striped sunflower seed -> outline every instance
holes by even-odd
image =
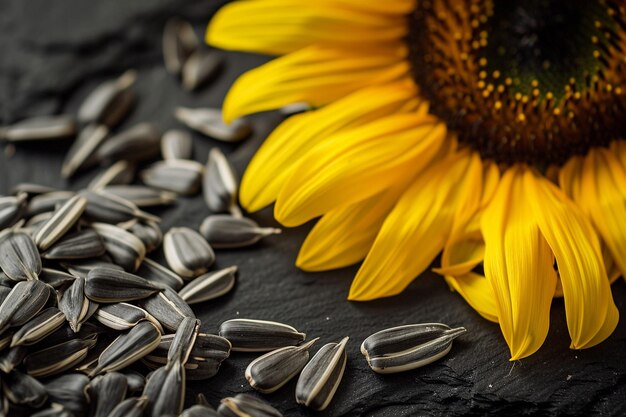
[[[22,345],[28,346],[36,343],[54,332],[62,326],[65,322],[65,314],[56,307],[50,307],[45,309],[32,319],[26,323],[18,330],[13,335],[11,341],[11,347]]]
[[[51,192],[58,191],[58,190],[52,187],[44,185],[38,184],[33,183],[21,182],[11,188],[10,193],[16,195],[22,193],[26,193],[29,197],[33,197],[37,195]]]
[[[105,191],[100,191],[96,192],[88,190],[84,190],[79,193],[87,200],[87,204],[85,214],[91,221],[110,223],[119,223],[128,221],[136,218],[149,221],[161,221],[158,217],[141,210],[133,203],[121,197],[106,193]]]
[[[29,375],[36,377],[45,377],[57,374],[72,368],[79,364],[87,355],[88,350],[96,344],[97,337],[82,339],[74,339],[28,354],[24,360],[25,368]]]
[[[176,201],[177,195],[169,191],[159,190],[153,188],[140,185],[110,185],[101,190],[108,195],[115,195],[133,203],[134,204],[139,207],[148,207],[166,205],[172,204]]]
[[[200,48],[200,43],[192,27],[189,23],[178,18],[172,18],[166,22],[164,29],[162,45],[163,51],[163,57],[167,71],[175,75],[179,75],[182,70],[184,64],[194,51]]]
[[[129,398],[119,403],[115,407],[110,413],[107,417],[142,417],[144,413],[144,410],[147,405],[148,401],[146,397],[132,397],[134,398]]]
[[[131,226],[128,230],[130,232],[140,239],[144,244],[148,253],[151,252],[160,246],[163,240],[163,234],[160,227],[156,222],[148,221],[144,221],[142,222],[137,222]]]
[[[38,280],[30,280],[28,281],[21,281],[16,284],[0,306],[0,332],[8,326],[21,326],[37,315],[46,304],[51,293],[50,288],[48,285]]]
[[[87,199],[77,194],[71,198],[55,211],[53,215],[43,226],[39,228],[37,232],[34,236],[34,240],[37,246],[41,251],[45,251],[64,235],[78,220],[84,211],[87,205]]]
[[[177,330],[168,351],[167,360],[167,366],[172,367],[174,362],[178,362],[183,365],[187,362],[199,331],[200,321],[194,318],[186,317]]]
[[[6,331],[1,334],[0,335],[0,351],[1,351],[10,346],[11,341],[14,334],[12,331]],[[1,393],[0,395],[0,406],[1,404]],[[1,410],[1,405],[0,408]]]
[[[61,266],[67,270],[74,277],[86,277],[90,271],[96,268],[105,268],[114,269],[120,271],[124,270],[121,266],[114,264],[109,256],[107,255],[98,258],[78,260],[74,260],[70,261],[66,260],[61,262]]]
[[[378,373],[396,373],[414,369],[429,364],[446,355],[451,349],[453,340],[460,335],[466,333],[466,329],[462,327],[452,329],[448,325],[437,323],[428,323],[400,326],[380,331],[368,337],[361,346],[361,352],[365,357],[371,369]]]
[[[213,247],[217,249],[225,249],[246,247],[255,244],[263,238],[272,235],[282,233],[281,229],[269,227],[259,227],[257,223],[251,219],[243,217],[239,218],[228,215],[216,214],[205,218],[200,227],[200,232],[209,243]]]
[[[103,223],[92,223],[91,226],[101,237],[108,253],[116,264],[128,271],[135,271],[143,261],[146,254],[146,250],[145,246],[141,240],[132,234],[121,228],[116,226]]]
[[[223,322],[220,326],[219,331],[219,335],[229,340],[232,345],[232,351],[264,352],[271,351],[282,347],[291,346],[295,346],[304,341],[306,337],[305,333],[301,333],[291,326],[277,322],[251,319],[233,319]]]
[[[85,395],[85,390],[89,382],[88,377],[83,374],[77,373],[70,373],[48,380],[44,385],[51,403],[61,404],[66,410],[76,415],[82,415],[86,411],[87,405],[87,399]]]
[[[76,139],[71,146],[63,162],[61,172],[62,177],[69,178],[73,176],[79,169],[86,168],[95,164],[95,160],[93,157],[95,151],[107,138],[109,134],[109,130],[107,126],[98,124],[89,124],[81,130]]]
[[[136,274],[148,280],[153,282],[158,285],[165,285],[177,291],[183,287],[184,283],[183,279],[175,273],[154,261],[148,258],[146,258],[138,270]]]
[[[0,370],[5,373],[9,373],[14,370],[17,366],[21,364],[27,353],[27,348],[24,346],[15,346],[0,352]]]
[[[296,401],[300,404],[318,411],[322,411],[327,408],[333,397],[342,379],[347,359],[345,348],[349,337],[345,337],[338,343],[331,343],[324,345],[304,368],[301,373],[296,386]]]
[[[74,413],[69,410],[65,409],[62,405],[57,403],[53,403],[50,407],[39,411],[31,415],[31,417],[74,417]]]
[[[213,272],[209,272],[198,277],[189,282],[179,293],[182,299],[191,305],[213,299],[221,296],[227,293],[234,287],[235,281],[235,275],[237,271],[237,266],[232,266]]]
[[[107,417],[119,403],[123,401],[127,393],[127,379],[123,374],[116,372],[110,372],[103,375],[96,376],[89,384],[86,390],[90,404],[90,411],[89,415],[95,417]]]
[[[44,386],[38,381],[30,375],[15,370],[12,372],[2,376],[2,380],[5,394],[10,401],[14,404],[23,405],[35,408],[39,408],[46,402],[48,395]]]
[[[117,338],[103,351],[98,360],[97,366],[90,372],[90,378],[104,372],[110,372],[120,370],[136,361],[156,348],[159,343],[161,337],[161,333],[155,325],[149,321],[142,321],[128,331],[124,333]]]
[[[34,241],[28,234],[18,231],[9,231],[0,241],[0,267],[7,277],[15,281],[32,280],[36,280],[42,268],[41,258]]]
[[[83,259],[94,258],[105,254],[106,249],[99,234],[91,229],[86,229],[66,236],[56,243],[48,250],[42,254],[42,258],[50,260],[69,259]]]
[[[39,350],[55,346],[72,340],[81,339],[87,341],[94,340],[97,342],[102,338],[106,339],[109,335],[104,329],[90,321],[84,322],[79,332],[75,332],[70,328],[69,324],[64,324],[44,339],[42,339],[36,344],[35,348]]]
[[[163,329],[158,321],[142,308],[131,304],[121,302],[123,303],[118,303],[101,306],[94,315],[95,319],[102,324],[112,329],[123,331],[133,327],[143,320],[147,320],[151,322],[158,328],[159,332],[163,333]]]
[[[30,199],[27,209],[27,215],[31,217],[42,213],[54,211],[57,206],[64,203],[73,197],[75,193],[71,191],[55,191],[37,195]]]
[[[160,322],[163,327],[171,331],[176,331],[185,317],[190,317],[195,318],[195,315],[187,303],[173,290],[166,286],[163,290],[149,297],[139,301],[139,305]]]
[[[18,142],[36,140],[52,140],[63,139],[75,135],[77,128],[75,121],[70,115],[59,115],[57,116],[40,116],[26,119],[7,127],[0,128],[0,139],[4,139],[13,142]]]
[[[213,409],[205,405],[196,404],[184,410],[180,415],[180,417],[220,417],[219,413]]]
[[[171,129],[164,133],[161,140],[161,152],[163,159],[178,159],[189,160],[192,158],[193,150],[193,143],[191,135],[185,131],[175,129]]]
[[[172,270],[182,277],[187,279],[196,277],[206,272],[215,260],[215,255],[211,247],[199,233],[189,228],[183,227],[173,227],[165,234],[163,245],[165,256],[168,264]]]
[[[239,394],[234,397],[227,397],[222,399],[220,405],[217,410],[220,416],[225,417],[282,417],[282,414],[268,403],[261,399],[248,394]]]
[[[122,132],[112,136],[102,143],[95,152],[95,159],[101,162],[106,162],[111,163],[123,159],[133,162],[138,162],[150,160],[157,158],[160,154],[160,143],[161,135],[157,127],[150,123],[140,123]]]
[[[237,119],[229,124],[224,123],[221,110],[210,108],[191,109],[191,108],[178,107],[175,112],[175,116],[178,120],[192,129],[212,138],[226,142],[238,142],[248,137],[252,131],[250,124],[243,118]]]
[[[225,156],[219,148],[214,147],[209,153],[207,162],[203,178],[203,193],[205,201],[210,210],[214,212],[229,212],[236,217],[241,217],[241,211],[236,203],[236,198],[238,187],[238,181],[233,168]]]
[[[211,358],[207,359],[190,356],[187,362],[184,366],[187,380],[197,381],[209,379],[216,375],[218,373],[221,363],[220,361]],[[142,360],[147,367],[151,369],[156,369],[163,367],[167,364],[167,359],[160,356],[146,355]]]
[[[129,273],[108,268],[95,268],[88,273],[84,290],[87,297],[91,300],[104,303],[115,303],[143,299],[161,290],[160,287],[138,276]]]
[[[134,165],[125,160],[120,160],[109,167],[104,169],[89,182],[88,189],[96,191],[100,190],[109,185],[127,185],[133,181],[135,173],[135,169]]]
[[[89,318],[90,307],[91,301],[85,296],[85,288],[86,282],[85,278],[80,277],[75,279],[73,283],[63,292],[58,304],[60,311],[64,313],[65,317],[73,331],[78,332],[83,322]]]
[[[182,84],[185,89],[189,91],[193,91],[206,84],[213,79],[221,69],[224,61],[223,56],[215,50],[209,50],[197,49],[185,62],[182,69]]]
[[[194,195],[199,191],[204,168],[200,163],[190,160],[174,159],[170,159],[165,161],[156,162],[140,173],[140,177],[145,184],[149,186],[183,195]]]
[[[226,338],[216,335],[204,333],[198,333],[190,352],[190,356],[202,359],[213,359],[221,362],[229,357],[232,345]],[[157,349],[153,353],[156,355],[167,356],[173,342],[174,336],[170,334],[163,336]]]
[[[297,346],[290,346],[278,349],[267,353],[256,359],[249,364],[245,371],[245,376],[252,388],[263,393],[271,393],[279,389],[300,372],[309,360],[309,354],[308,349],[320,338],[316,338]]]
[[[22,216],[26,210],[27,199],[28,195],[24,192],[20,192],[15,196],[0,197],[0,230],[14,225]]]
[[[146,415],[150,417],[159,417],[167,415],[179,415],[183,408],[184,403],[185,381],[185,369],[180,362],[174,361],[170,367],[163,367],[156,370],[148,381],[145,388],[144,393],[148,398],[149,402]]]
[[[145,385],[145,377],[140,373],[135,371],[129,370],[124,370],[123,374],[127,381],[127,389],[129,394],[134,394],[142,391]]]
[[[126,115],[130,110],[134,101],[134,94],[128,90],[135,83],[137,76],[136,71],[132,70],[128,70],[117,79],[104,82],[94,89],[85,99],[79,108],[78,113],[78,120],[82,123],[99,123],[112,127],[118,124]]]
[[[75,278],[74,276],[65,272],[54,269],[48,268],[42,268],[42,271],[39,276],[39,280],[49,285],[55,289],[59,289],[71,284]]]

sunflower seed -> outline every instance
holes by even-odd
[[[291,326],[276,322],[260,320],[246,319],[234,319],[223,322],[220,326],[219,335],[229,340],[232,345],[232,351],[265,352],[288,346],[295,346],[305,340],[306,335],[299,332]]]
[[[120,271],[125,270],[120,266],[112,263],[110,258],[106,255],[98,258],[81,260],[65,261],[61,262],[61,266],[68,270],[71,275],[75,277],[86,277],[90,271],[96,268],[103,268],[114,269]]]
[[[60,259],[81,259],[94,258],[105,254],[106,249],[99,234],[91,229],[85,229],[63,238],[52,246],[50,249],[42,254],[42,258],[51,260]]]
[[[42,194],[53,192],[58,190],[52,187],[39,184],[31,183],[26,183],[22,182],[12,187],[10,193],[16,195],[22,193],[26,193],[29,197],[33,197],[37,195]]]
[[[76,193],[69,191],[55,191],[47,193],[41,194],[35,196],[29,201],[27,211],[28,216],[31,217],[41,213],[54,211],[56,206],[64,203],[73,197]]]
[[[95,153],[95,158],[101,162],[114,162],[123,159],[134,162],[144,161],[154,159],[158,157],[160,153],[160,140],[161,136],[159,130],[152,123],[141,123],[111,137],[102,143]]]
[[[90,300],[85,295],[85,278],[80,277],[75,279],[73,283],[64,291],[62,296],[59,301],[59,308],[64,314],[70,326],[75,332],[79,332],[82,322],[88,318],[87,315],[90,309]]]
[[[186,374],[186,378],[189,380],[205,380],[214,376],[218,373],[221,363],[222,362],[211,358],[207,359],[202,358],[190,357],[184,366]],[[150,354],[145,356],[142,360],[146,366],[151,369],[158,369],[167,365],[167,358]]]
[[[215,77],[222,67],[223,61],[223,56],[215,50],[206,51],[208,50],[197,49],[185,62],[182,69],[182,83],[184,88],[190,92],[204,85],[210,81]]]
[[[111,372],[103,375],[96,376],[88,385],[87,390],[91,407],[90,411],[90,415],[94,417],[107,417],[112,410],[126,397],[127,389],[127,379],[123,374],[115,372]]]
[[[150,221],[161,221],[158,217],[141,210],[133,203],[118,196],[106,193],[106,191],[96,191],[84,190],[79,193],[87,200],[87,206],[84,214],[93,221],[111,223],[120,223],[137,218]]]
[[[280,114],[284,116],[290,116],[299,113],[305,112],[314,109],[309,103],[303,102],[295,102],[297,103],[289,104],[284,106],[279,109]]]
[[[179,290],[183,287],[184,283],[183,279],[170,270],[150,259],[146,258],[138,270],[136,274],[159,285],[166,285],[175,290]]]
[[[42,268],[41,259],[36,246],[32,238],[27,233],[11,231],[4,236],[0,241],[0,267],[5,274],[14,281],[32,280],[36,280]]]
[[[243,217],[239,218],[228,215],[217,214],[206,217],[199,228],[200,232],[213,248],[219,249],[240,248],[256,244],[258,241],[267,236],[282,233],[281,229],[269,227],[259,227],[258,224],[251,219]]]
[[[272,393],[280,388],[300,372],[309,360],[309,354],[308,349],[320,338],[317,338],[296,347],[290,346],[278,349],[267,353],[256,359],[248,365],[245,372],[245,376],[252,388],[263,393]]]
[[[173,339],[168,352],[167,359],[168,367],[172,366],[175,361],[185,365],[189,357],[199,331],[200,321],[194,318],[186,317],[181,323]]]
[[[53,216],[38,230],[34,237],[34,240],[40,250],[44,251],[47,249],[65,234],[76,222],[85,210],[87,203],[87,199],[77,194],[71,198],[55,211]]]
[[[26,119],[5,128],[0,128],[0,139],[4,139],[13,142],[36,140],[53,140],[66,138],[76,133],[76,124],[73,118],[67,115],[60,115],[58,116],[42,116]]]
[[[96,149],[105,141],[109,134],[109,130],[106,126],[97,124],[89,124],[81,130],[76,139],[70,148],[63,162],[61,174],[64,178],[69,178],[75,174],[79,169],[87,167],[94,164],[95,160],[92,158]]]
[[[223,153],[217,148],[213,148],[209,153],[203,180],[203,193],[205,201],[210,210],[214,212],[229,212],[237,217],[241,217],[241,211],[236,203],[236,198],[238,186],[238,182],[234,170]]]
[[[147,297],[161,290],[161,288],[147,280],[132,274],[108,268],[95,268],[89,272],[87,278],[85,286],[85,293],[88,298],[96,302],[109,303],[114,303],[142,299]]]
[[[0,352],[0,370],[5,373],[9,373],[15,369],[22,362],[25,357],[28,349],[24,346],[15,346]]]
[[[215,255],[211,247],[202,236],[192,229],[184,227],[173,227],[164,236],[163,246],[166,259],[170,268],[183,278],[193,278],[205,273],[215,260]]]
[[[190,352],[190,357],[202,360],[213,360],[221,362],[230,356],[231,344],[225,337],[204,333],[198,333]],[[172,345],[175,335],[169,334],[162,336],[160,344],[151,354],[151,356],[158,356],[166,358],[169,351]]]
[[[129,101],[129,96],[134,96],[128,90],[135,82],[137,75],[134,70],[128,70],[115,80],[110,80],[101,84],[90,93],[81,105],[78,111],[78,118],[81,123],[91,123],[95,122],[104,124],[111,127],[117,124],[127,113],[132,105]]]
[[[70,328],[69,324],[64,324],[48,336],[37,343],[34,347],[39,350],[52,347],[69,341],[79,339],[87,341],[94,340],[98,341],[101,336],[108,336],[108,334],[104,333],[104,329],[89,321],[86,321],[81,327],[80,331],[76,333]]]
[[[220,416],[225,417],[282,417],[282,414],[265,401],[261,399],[248,394],[239,394],[234,397],[227,397],[222,399],[220,405],[217,410]]]
[[[16,223],[21,218],[25,211],[26,207],[28,194],[21,192],[14,196],[0,197],[0,229],[8,228]]]
[[[96,312],[94,317],[97,321],[106,326],[113,329],[122,331],[127,330],[135,326],[144,319],[150,321],[158,328],[159,332],[163,333],[160,323],[145,310],[137,306],[124,302],[101,306]]]
[[[193,52],[197,50],[200,46],[200,42],[197,37],[191,25],[179,18],[172,18],[166,22],[164,29],[162,43],[164,60],[167,71],[175,75],[179,75],[185,62]]]
[[[0,335],[0,351],[4,350],[5,348],[9,347],[14,334],[12,331],[6,331]],[[0,390],[0,410],[1,408],[1,388]]]
[[[114,195],[122,198],[134,204],[139,207],[147,207],[173,204],[178,196],[174,193],[168,191],[160,190],[140,185],[112,185],[104,188],[102,191],[109,195]]]
[[[53,403],[50,407],[37,412],[31,415],[31,417],[74,417],[74,413],[66,409],[61,405],[57,403]]]
[[[126,185],[133,181],[135,172],[134,165],[125,160],[120,160],[101,172],[89,182],[88,189],[97,191],[109,185],[115,185],[119,184]]]
[[[144,244],[148,253],[153,251],[161,245],[163,238],[163,234],[159,226],[156,222],[148,221],[143,222],[137,222],[131,226],[128,230],[130,232],[140,239]]]
[[[250,124],[243,118],[234,120],[231,124],[224,123],[221,110],[210,108],[191,109],[191,108],[178,107],[175,112],[175,115],[178,120],[189,127],[205,135],[218,140],[226,142],[238,142],[244,139],[250,135],[252,131]]]
[[[11,346],[26,345],[26,346],[34,344],[43,339],[61,327],[65,321],[65,314],[56,307],[50,307],[40,312],[37,316],[36,316],[25,324],[13,334],[11,341]]]
[[[318,411],[323,411],[330,403],[342,379],[347,359],[345,348],[349,337],[345,337],[338,343],[330,343],[323,346],[303,369],[298,379],[296,387],[296,402]]]
[[[183,289],[178,292],[181,298],[191,305],[213,299],[221,296],[227,293],[234,287],[237,268],[236,266],[231,266],[217,271],[204,274],[196,278],[187,284]]]
[[[174,291],[167,286],[162,291],[145,299],[139,301],[140,306],[145,309],[148,313],[154,317],[167,329],[175,332],[185,317],[190,317],[195,318],[195,315],[187,303]]]
[[[142,241],[130,233],[119,227],[103,223],[92,223],[91,226],[101,237],[109,255],[111,256],[115,264],[119,265],[127,271],[135,271],[143,261],[146,253],[146,249]]]
[[[133,398],[129,398],[123,401],[117,405],[110,413],[107,417],[142,417],[143,413],[148,401],[146,397],[137,397]]]
[[[465,333],[466,329],[462,327],[452,329],[448,325],[437,323],[427,323],[395,327],[378,332],[368,337],[361,346],[361,352],[365,357],[371,369],[378,373],[395,373],[414,369],[429,364],[446,355],[451,349],[453,340],[460,335]]]
[[[213,409],[205,405],[201,405],[197,404],[199,405],[194,405],[184,410],[180,415],[180,417],[220,417],[219,413]]]
[[[44,404],[48,397],[45,387],[38,381],[30,375],[14,370],[14,371],[3,376],[3,384],[5,394],[12,403],[20,405],[24,405],[35,408],[39,408]]]
[[[193,143],[191,135],[187,132],[182,130],[172,129],[164,133],[161,140],[161,152],[163,159],[177,159],[188,160],[192,158],[193,148]]]
[[[138,372],[130,370],[125,370],[123,374],[127,381],[127,389],[129,394],[133,394],[142,391],[145,385],[145,377]]]
[[[145,184],[149,186],[183,195],[195,195],[199,190],[204,167],[196,161],[175,159],[170,159],[165,161],[156,162],[140,173],[140,177]]]
[[[4,330],[7,326],[21,326],[36,316],[39,311],[44,307],[50,295],[50,287],[46,284],[38,280],[19,281],[12,289],[0,306],[0,331]]]
[[[86,411],[87,405],[87,399],[85,396],[85,389],[90,381],[85,375],[78,373],[72,373],[60,376],[48,381],[44,385],[49,397],[51,403],[61,404],[67,410],[77,415],[82,415]]]
[[[24,360],[27,373],[36,377],[44,377],[60,373],[74,367],[80,363],[87,355],[88,350],[96,344],[97,336],[85,339],[74,339],[29,354]]]
[[[74,281],[75,277],[72,275],[65,272],[49,268],[42,268],[42,271],[39,276],[39,280],[49,285],[55,289],[59,289],[64,287],[70,284]]]
[[[165,373],[164,377],[157,375],[158,379],[155,383],[159,380],[163,381],[158,390],[158,395],[154,396],[148,396],[150,401],[147,410],[147,416],[155,417],[159,417],[167,415],[179,415],[183,408],[184,403],[185,381],[185,369],[179,361],[174,361],[169,367],[161,368],[165,371],[154,371]],[[146,388],[153,383],[154,376],[147,381]],[[156,388],[149,390],[156,391]]]

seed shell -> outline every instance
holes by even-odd
[[[204,168],[200,163],[191,160],[173,159],[168,160],[155,163],[140,173],[141,180],[148,186],[168,191],[187,196],[194,195],[199,191]]]
[[[36,280],[42,268],[41,259],[34,241],[28,234],[18,231],[9,231],[0,241],[0,267],[5,274],[14,281],[32,280]]]
[[[238,181],[233,168],[223,153],[218,148],[214,147],[209,153],[203,180],[203,193],[205,201],[210,210],[217,213],[224,212],[229,212],[237,217],[241,217],[241,212],[236,203],[236,198],[238,187]]]
[[[193,150],[193,143],[191,135],[185,131],[175,129],[171,129],[164,133],[161,140],[161,152],[163,159],[167,160],[170,159],[179,159],[188,160],[192,158]]]
[[[252,130],[250,124],[244,118],[238,119],[229,124],[224,123],[221,110],[210,108],[191,109],[191,108],[178,107],[175,112],[175,115],[178,120],[189,127],[205,135],[218,140],[226,142],[238,142],[248,137]]]
[[[44,377],[57,374],[72,368],[79,364],[87,355],[88,350],[96,344],[97,337],[83,339],[73,339],[29,354],[24,360],[25,367],[28,374],[37,377]]]
[[[299,332],[291,326],[277,322],[249,319],[233,319],[223,322],[220,326],[219,335],[229,340],[232,345],[232,351],[264,352],[271,351],[282,347],[291,346],[295,346],[305,340],[306,335]]]
[[[67,201],[59,208],[55,211],[53,215],[43,226],[39,228],[37,232],[34,236],[34,240],[37,246],[41,251],[45,251],[64,235],[78,220],[84,211],[87,205],[87,200],[83,197],[79,195],[75,195]]]
[[[69,259],[80,259],[95,258],[105,254],[106,249],[99,234],[91,229],[86,229],[66,236],[57,242],[48,250],[42,254],[42,258],[50,260]]]
[[[40,116],[26,119],[7,127],[0,129],[0,139],[4,139],[13,142],[17,142],[35,140],[53,140],[66,138],[75,134],[77,129],[74,119],[68,115],[60,115],[56,116]]]
[[[222,55],[216,51],[212,50],[197,49],[185,62],[182,69],[182,83],[184,88],[189,91],[195,90],[211,81],[215,77],[222,67],[223,61]]]
[[[108,268],[95,268],[89,272],[87,278],[85,286],[85,293],[88,298],[96,302],[109,303],[113,303],[143,299],[161,290],[160,287],[138,276],[129,273]]]
[[[165,256],[169,266],[178,274],[184,278],[193,278],[205,273],[215,260],[215,255],[211,247],[202,236],[192,229],[184,227],[173,227],[165,234],[163,244]]]
[[[109,130],[107,126],[98,124],[89,124],[81,130],[78,136],[70,148],[63,162],[61,174],[64,178],[70,178],[80,169],[85,168],[95,163],[93,156],[95,151],[105,140],[109,134]]]
[[[186,316],[195,318],[194,313],[186,302],[174,291],[166,286],[162,291],[140,301],[139,305],[155,318],[167,329],[171,331],[176,331]]]
[[[108,253],[116,264],[128,271],[135,271],[144,260],[146,253],[146,248],[142,241],[131,233],[119,227],[103,223],[92,223],[91,226],[101,237]]]
[[[151,221],[160,221],[158,217],[145,212],[141,210],[133,203],[121,197],[109,194],[105,191],[96,191],[84,190],[79,193],[86,199],[88,203],[86,207],[85,213],[87,217],[94,221],[109,223],[119,223],[128,221],[136,218]]]
[[[119,403],[123,401],[127,393],[127,379],[123,374],[116,372],[110,372],[103,375],[96,376],[89,384],[87,388],[90,404],[90,416],[97,417],[108,417],[111,412]]]
[[[141,123],[111,137],[102,143],[95,153],[95,158],[101,162],[114,162],[123,159],[134,162],[138,162],[150,160],[159,156],[160,152],[160,142],[161,136],[159,131],[156,126],[150,123]]]
[[[220,405],[217,410],[220,416],[229,417],[282,417],[282,414],[265,401],[261,399],[248,394],[239,394],[234,397],[227,397],[222,399]]]
[[[230,215],[216,214],[205,218],[200,227],[200,232],[210,245],[216,249],[227,249],[247,247],[255,244],[264,237],[281,233],[281,229],[269,227],[259,227],[258,224],[251,219],[243,217],[239,218]]]
[[[183,279],[172,271],[152,260],[148,258],[146,258],[138,270],[136,274],[148,280],[153,282],[158,285],[166,285],[177,291],[183,287],[184,283]]]
[[[32,319],[26,323],[18,330],[13,335],[11,341],[11,346],[26,345],[26,346],[34,344],[50,335],[62,326],[65,321],[65,314],[56,307],[50,307],[45,309]]]
[[[167,360],[167,366],[169,367],[173,366],[173,362],[179,362],[184,366],[189,357],[199,331],[200,321],[194,318],[186,317],[177,330],[168,351]]]
[[[102,324],[112,329],[123,331],[131,328],[135,326],[140,322],[144,320],[150,320],[158,329],[163,334],[163,330],[159,322],[147,312],[143,309],[137,306],[127,303],[121,302],[102,306],[97,310],[94,316],[95,319]]]
[[[166,22],[164,29],[162,43],[164,60],[167,71],[175,75],[179,75],[182,69],[184,64],[190,56],[195,51],[200,47],[200,43],[191,25],[179,18],[172,18]]]
[[[217,298],[229,292],[234,287],[235,281],[235,275],[237,271],[237,266],[232,266],[213,272],[209,272],[198,277],[189,282],[183,289],[178,292],[181,298],[191,305]]]
[[[88,314],[90,311],[90,301],[85,294],[85,278],[80,277],[75,279],[73,283],[64,291],[62,296],[59,301],[59,310],[63,312],[71,328],[76,332],[78,332],[83,322],[89,318]]]
[[[111,185],[104,188],[102,191],[109,195],[115,195],[133,203],[134,204],[139,207],[148,207],[166,205],[170,205],[176,201],[177,195],[172,192],[162,190],[158,190],[153,188],[140,185]]]
[[[55,191],[37,195],[30,199],[27,209],[27,215],[32,218],[32,217],[42,213],[53,212],[58,205],[63,204],[74,196],[76,193],[69,191]]]
[[[15,285],[0,306],[0,332],[8,326],[21,326],[37,315],[45,305],[51,293],[50,288],[48,285],[38,280],[31,280],[27,281],[20,281]]]
[[[127,185],[133,181],[135,173],[134,165],[125,160],[121,160],[108,167],[103,170],[89,182],[88,189],[96,191],[100,190],[109,185]]]
[[[115,80],[110,80],[101,84],[90,93],[81,105],[78,111],[78,118],[81,123],[101,123],[113,127],[127,114],[131,107],[134,95],[127,90],[135,83],[137,76],[135,70],[128,70]]]

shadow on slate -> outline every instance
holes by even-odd
[[[224,298],[194,306],[204,331],[215,332],[222,321],[236,317],[280,320],[289,323],[313,337],[322,337],[317,346],[349,336],[347,372],[335,398],[325,413],[313,413],[294,404],[295,380],[266,398],[287,416],[378,416],[520,414],[547,415],[626,415],[626,327],[622,321],[613,335],[598,347],[583,351],[570,350],[562,299],[553,303],[550,332],[544,346],[530,358],[511,363],[498,326],[481,318],[435,274],[426,271],[400,296],[367,303],[351,303],[344,300],[356,267],[326,273],[306,274],[292,266],[299,247],[310,225],[268,238],[254,248],[231,251],[217,251],[217,268],[236,264],[241,269],[235,291]],[[138,106],[121,128],[143,121],[154,121],[162,129],[181,127],[172,116],[175,106],[219,106],[229,86],[240,73],[268,60],[251,54],[227,53],[227,67],[217,82],[195,93],[187,93],[163,67],[161,53],[162,26],[167,18],[177,14],[191,21],[200,35],[211,15],[225,1],[217,0],[183,1],[166,0],[138,1],[116,0],[93,2],[78,0],[6,0],[0,3],[0,124],[7,124],[28,116],[75,111],[83,98],[98,84],[131,68],[138,69]],[[362,340],[375,331],[402,324],[434,321],[468,328],[468,333],[455,341],[452,351],[443,360],[411,372],[393,375],[374,375],[358,350]],[[67,145],[30,144],[17,146],[13,157],[0,148],[0,195],[19,182],[32,182],[75,189],[83,187],[96,173],[88,172],[69,184],[58,175]],[[222,397],[250,391],[243,371],[254,355],[233,353],[214,379],[188,383],[188,403],[201,391],[216,406]],[[194,133],[194,158],[204,163],[210,147],[219,146],[229,155],[240,174],[257,147],[281,118],[275,112],[254,116],[255,136],[239,146],[220,144]],[[208,212],[201,197],[180,199],[176,206],[162,211],[164,230],[174,225],[197,228]],[[621,314],[626,311],[626,286],[622,279],[612,287]],[[252,216],[262,225],[274,224],[270,208]]]

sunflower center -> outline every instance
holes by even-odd
[[[626,137],[626,4],[621,0],[421,0],[410,18],[409,45],[414,77],[431,104],[432,111],[444,120],[462,142],[476,149],[484,157],[502,163],[526,162],[538,166],[563,163],[572,155],[585,153],[593,146],[604,146],[616,139]]]

